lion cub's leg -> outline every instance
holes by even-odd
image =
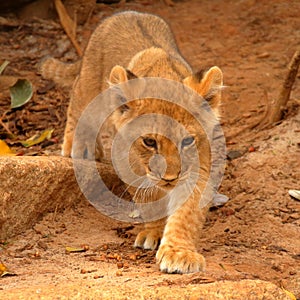
[[[74,106],[74,101],[72,98],[68,110],[66,127],[64,133],[63,143],[62,148],[62,155],[67,157],[78,158],[82,158],[93,159],[95,150],[99,152],[100,154],[95,153],[97,160],[102,155],[102,150],[100,146],[99,149],[95,149],[96,144],[92,138],[94,129],[87,124],[81,123],[80,127],[76,129],[80,115],[81,112],[78,107]],[[77,130],[76,139],[74,138],[75,130]]]
[[[76,105],[78,106],[79,99],[74,99],[74,93],[73,91],[71,97],[67,112],[67,120],[65,129],[64,134],[62,148],[62,155],[67,157],[71,157],[72,152],[73,140],[78,117],[78,113],[80,114],[78,107],[76,107]],[[76,78],[76,79],[73,86],[74,91],[78,83],[78,78]]]
[[[73,141],[74,129],[72,126],[70,126],[69,122],[67,122],[64,134],[62,149],[62,155],[68,157],[72,156],[71,155]]]
[[[78,158],[84,158],[86,149],[85,141],[81,140],[81,136],[86,138],[87,134],[88,133],[82,132],[83,133],[78,133],[77,140],[76,144],[74,144],[74,137],[77,120],[73,115],[72,104],[71,102],[70,105],[68,109],[67,121],[66,126],[64,133],[63,143],[62,148],[62,155],[67,157]]]
[[[199,201],[200,197],[195,197],[193,194],[180,208],[175,211],[175,213],[168,218],[163,235],[160,246],[156,255],[157,260],[160,265],[160,270],[169,273],[186,273],[203,271],[205,267],[205,260],[203,256],[197,252],[196,243],[202,226],[205,220],[206,213],[208,208],[199,209]]]
[[[164,219],[157,221],[145,224],[145,229],[140,232],[137,236],[134,245],[135,247],[154,250],[157,249],[161,240],[166,219],[164,217]]]

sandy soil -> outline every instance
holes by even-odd
[[[299,1],[274,1],[264,0],[226,1],[177,1],[175,7],[170,7],[159,1],[131,1],[124,5],[99,5],[87,24],[78,28],[78,39],[83,46],[99,21],[115,12],[130,9],[153,12],[165,18],[173,29],[182,53],[196,70],[217,64],[223,71],[225,85],[222,123],[228,143],[228,153],[239,153],[239,158],[229,159],[221,190],[231,199],[225,206],[210,210],[198,249],[207,258],[207,269],[205,273],[182,275],[169,275],[160,273],[156,264],[154,252],[134,249],[132,245],[140,226],[121,223],[103,216],[87,203],[83,202],[62,213],[51,212],[32,228],[20,235],[0,242],[0,260],[18,275],[0,278],[0,293],[17,292],[32,286],[32,298],[38,297],[45,285],[70,284],[92,286],[126,286],[130,288],[169,286],[183,287],[224,280],[260,279],[269,281],[292,292],[300,299],[300,203],[288,195],[288,189],[300,189],[300,87],[298,75],[288,106],[285,111],[285,120],[272,128],[260,131],[245,129],[263,115],[267,103],[278,96],[289,62],[300,41]],[[5,122],[13,133],[24,139],[46,128],[54,128],[54,139],[26,150],[16,145],[17,152],[29,155],[58,153],[65,122],[65,114],[68,101],[68,90],[59,88],[41,78],[37,73],[36,64],[46,55],[56,56],[66,61],[76,59],[76,53],[57,21],[21,21],[13,19],[19,26],[0,26],[0,58],[11,61],[5,73],[9,75],[18,75],[28,78],[35,84],[36,92],[33,99],[21,109],[9,110],[9,96],[2,92],[0,102],[0,115],[6,112]],[[66,254],[65,246],[78,247],[86,245],[85,252]],[[11,143],[4,129],[0,127],[0,137]],[[246,130],[235,135],[242,127]],[[249,152],[251,145],[255,151]],[[267,91],[268,100],[264,95]]]

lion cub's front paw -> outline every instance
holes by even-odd
[[[174,247],[167,244],[162,244],[157,252],[156,257],[157,260],[160,265],[160,270],[167,273],[190,273],[202,271],[205,269],[205,258],[200,254],[194,251],[187,249],[179,247]]]
[[[135,241],[134,246],[140,248],[149,249],[154,250],[158,248],[161,238],[162,234],[161,230],[149,229],[145,229],[138,234]]]

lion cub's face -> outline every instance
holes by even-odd
[[[130,144],[127,155],[129,158],[129,167],[137,176],[146,179],[136,186],[146,188],[154,183],[156,187],[167,191],[174,188],[176,185],[184,183],[194,176],[200,176],[200,178],[207,178],[210,166],[210,149],[208,140],[204,131],[198,121],[193,115],[178,104],[167,101],[147,98],[127,102],[113,114],[112,121],[117,131],[121,132],[122,139]],[[219,68],[214,67],[205,73],[190,76],[184,79],[182,83],[195,91],[208,101],[213,111],[218,115],[218,108],[220,100],[220,89],[222,86],[222,74]],[[111,73],[110,80],[112,84],[122,83],[128,80],[128,74],[126,70],[120,66],[116,66]],[[201,103],[194,102],[193,107],[200,113],[200,109]],[[135,184],[134,180],[128,184]]]
[[[137,100],[127,103],[125,108],[116,116],[115,126],[122,131],[122,137],[130,142],[129,154],[128,156],[131,170],[141,178],[145,179],[142,184],[152,182],[157,187],[167,191],[172,189],[177,185],[184,183],[194,175],[198,176],[202,172],[207,172],[210,160],[210,151],[209,144],[203,129],[193,115],[192,115],[179,105],[166,101],[154,99],[145,99],[143,100]]]

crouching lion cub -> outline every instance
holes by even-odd
[[[162,100],[146,98],[128,102],[113,113],[109,119],[109,127],[117,131],[130,121],[145,114],[165,115],[174,119],[185,128],[185,133],[175,128],[167,122],[152,122],[153,133],[148,133],[135,139],[131,146],[130,161],[132,170],[156,184],[129,189],[135,202],[156,201],[158,195],[169,195],[171,203],[175,203],[180,195],[171,192],[175,186],[184,185],[191,190],[188,199],[170,215],[166,219],[146,224],[144,230],[138,234],[134,246],[149,249],[158,249],[156,257],[162,271],[170,273],[185,273],[202,271],[205,266],[205,259],[197,250],[196,246],[208,207],[199,208],[199,200],[208,178],[211,164],[210,145],[203,129],[191,114],[179,105]],[[62,149],[63,155],[75,157],[82,155],[72,148],[75,127],[84,109],[101,92],[111,86],[120,84],[136,78],[155,77],[177,81],[199,94],[208,102],[217,117],[221,99],[222,71],[215,66],[207,70],[194,74],[191,68],[180,54],[170,28],[161,18],[150,14],[129,11],[113,15],[102,22],[93,33],[88,43],[81,62],[65,66],[53,59],[46,60],[42,67],[42,74],[57,81],[63,80],[56,74],[63,69],[74,74],[78,73],[72,89]],[[162,171],[157,164],[151,164],[151,159],[156,155],[162,155],[167,167]],[[194,188],[189,187],[189,178],[195,174],[200,175]],[[161,135],[159,126],[168,132],[168,137]],[[200,166],[195,165],[195,147]],[[121,134],[126,135],[126,130]],[[91,151],[87,148],[83,151]]]

